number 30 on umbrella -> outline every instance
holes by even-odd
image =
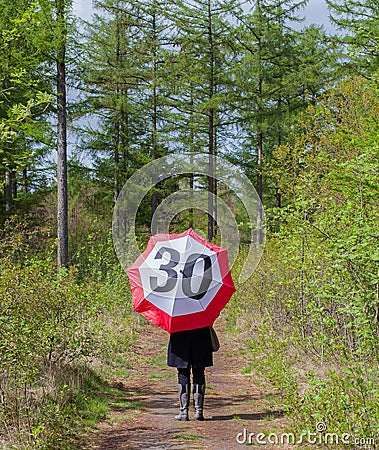
[[[232,295],[235,290],[228,263],[227,250],[208,242],[190,229],[180,234],[159,234],[151,237],[146,249],[127,271],[132,289],[132,301],[134,309],[155,324],[170,333],[177,331],[199,328],[212,325],[215,320]]]

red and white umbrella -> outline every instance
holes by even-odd
[[[145,250],[127,271],[132,290],[132,301],[134,309],[156,325],[171,333],[178,331],[194,329],[212,325],[219,314],[235,291],[234,285],[228,264],[227,250],[214,244],[210,243],[190,229],[180,234],[158,234],[151,237]]]

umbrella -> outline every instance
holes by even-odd
[[[180,234],[156,234],[150,238],[146,249],[127,271],[132,291],[132,301],[134,309],[156,325],[171,333],[178,331],[194,329],[212,325],[219,314],[235,291],[234,285],[228,264],[227,250],[214,244],[208,242],[192,230],[192,228]]]

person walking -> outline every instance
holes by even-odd
[[[189,416],[188,412],[190,400],[190,382],[191,370],[193,385],[192,384],[193,400],[195,410],[194,419],[200,421],[204,420],[203,410],[205,390],[205,368],[213,365],[213,358],[210,326],[193,330],[179,331],[171,334],[168,347],[167,364],[171,367],[176,367],[178,372],[178,389],[180,408],[180,414],[174,417],[178,420],[189,421]]]

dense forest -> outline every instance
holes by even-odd
[[[300,431],[320,420],[326,421],[331,432],[373,437],[379,427],[379,119],[379,4],[377,0],[326,0],[335,32],[329,33],[321,26],[302,24],[306,0],[259,0],[243,2],[235,0],[110,0],[94,1],[94,16],[87,22],[74,16],[72,0],[1,0],[0,79],[0,447],[30,449],[76,449],[79,428],[93,426],[105,412],[96,396],[108,371],[123,363],[140,324],[133,313],[127,279],[114,253],[112,239],[112,213],[124,183],[143,165],[170,154],[201,153],[225,158],[249,178],[262,201],[266,217],[266,241],[262,261],[251,278],[240,286],[224,312],[230,328],[249,332],[248,348],[256,360],[255,368],[281,391],[295,425]],[[194,187],[194,179],[182,176],[157,183],[141,204],[135,226],[142,249],[151,231],[151,218],[162,200],[179,189],[182,183]],[[241,237],[241,250],[233,270],[236,275],[242,266],[251,223],[238,198],[211,177],[197,177],[195,187],[221,197],[235,213]],[[217,222],[206,214],[192,209],[176,214],[170,229],[178,233],[193,225],[217,243],[219,238]]]

